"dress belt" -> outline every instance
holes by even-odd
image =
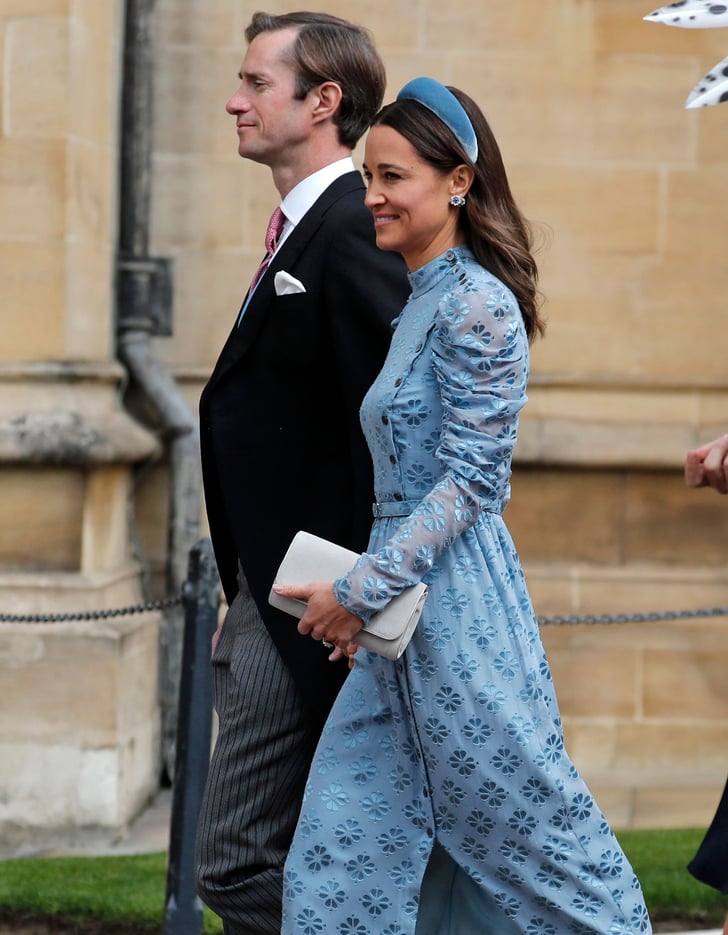
[[[375,502],[372,506],[372,511],[375,518],[404,516],[409,516],[420,502],[419,500],[408,500],[400,499]]]

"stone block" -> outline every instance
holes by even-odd
[[[548,656],[563,718],[570,717],[608,719],[629,719],[636,717],[640,706],[639,685],[638,677],[641,671],[641,659],[636,652],[627,653],[620,649],[613,649],[606,645],[605,639],[600,647],[588,648],[569,647],[564,652],[553,646],[549,648]]]
[[[700,785],[672,789],[648,787],[642,787],[634,789],[632,826],[636,828],[707,828],[713,816],[715,806],[711,804],[714,798],[715,787],[707,787]]]
[[[325,5],[325,11],[361,24],[371,32],[380,54],[387,48],[407,51],[418,46],[422,30],[422,13],[420,8],[403,0],[387,4],[376,3],[368,5],[365,10],[354,8],[349,0],[329,0]],[[431,74],[426,69],[410,73],[409,79],[418,74]]]
[[[612,418],[601,420],[585,417],[581,419],[546,418],[537,422],[537,429],[530,441],[530,446],[519,446],[519,456],[524,456],[526,461],[551,464],[566,463],[574,467],[615,468],[631,468],[682,467],[685,451],[690,447],[691,435],[689,428],[679,423],[668,425],[651,422],[620,422]]]
[[[515,197],[528,217],[548,219],[548,226],[557,232],[560,243],[569,243],[590,254],[644,255],[657,253],[661,217],[660,178],[656,167],[639,168],[609,164],[605,165],[518,165],[509,173]]]
[[[17,360],[34,361],[49,359],[62,359],[64,354],[63,319],[64,267],[65,253],[62,241],[51,243],[35,243],[31,241],[0,242],[0,267],[3,271],[3,339],[0,343],[0,360],[7,361]]]
[[[86,142],[74,141],[67,144],[68,176],[68,209],[66,221],[66,232],[76,241],[84,241],[94,245],[106,244],[110,246],[116,226],[116,212],[117,208],[115,168],[117,155],[109,148]]]
[[[529,389],[529,403],[525,411],[526,418],[534,415],[544,419],[615,424],[615,431],[621,431],[624,426],[633,423],[643,427],[650,423],[659,428],[670,428],[685,421],[695,421],[698,411],[697,399],[694,393],[671,387],[652,385],[647,382],[621,386],[607,382],[590,384],[569,383],[538,379],[537,375],[532,379]]]
[[[523,413],[519,428],[519,440],[515,452],[515,463],[565,464],[603,468],[670,467],[682,474],[685,451],[696,444],[695,424],[700,420],[700,403],[695,393],[637,383],[630,387],[619,388],[606,382],[592,386],[562,384],[536,375],[529,386],[529,403]]]
[[[0,592],[3,606],[9,614],[51,614],[94,611],[136,605],[140,600],[140,567],[135,563],[129,562],[113,571],[97,572],[91,577],[83,576],[76,572],[48,571],[41,572],[15,571],[0,572]]]
[[[566,560],[611,563],[619,560],[619,510],[622,481],[617,474],[605,472],[548,471],[523,467],[515,471],[512,484],[513,495],[505,516],[523,561],[556,562]]]
[[[260,260],[260,251],[250,252],[223,250],[213,252],[202,249],[198,251],[186,251],[178,255],[175,264],[176,273],[174,322],[175,340],[171,346],[168,342],[158,342],[155,346],[164,360],[171,363],[185,363],[193,361],[200,366],[205,374],[209,374],[237,318],[249,284]]]
[[[157,702],[153,687],[156,681],[158,614],[145,613],[112,619],[43,624],[5,624],[0,633],[3,649],[0,666],[7,703],[0,714],[0,733],[6,739],[13,736],[46,743],[70,744],[80,739],[93,745],[108,746],[114,742],[117,734],[123,735],[155,717]],[[31,692],[32,685],[43,685],[43,692]],[[20,710],[28,712],[21,727]]]
[[[32,743],[12,744],[0,741],[0,788],[3,794],[0,800],[0,826],[3,832],[3,840],[26,839],[33,830],[42,829],[47,835],[62,827],[99,824],[112,827],[120,824],[119,817],[117,779],[118,775],[117,756],[112,749],[83,750],[77,745],[38,746]]]
[[[700,121],[697,129],[698,137],[697,160],[700,165],[715,165],[721,167],[725,167],[725,153],[728,146],[728,126],[725,119],[721,119],[721,112],[720,107],[700,108]],[[721,48],[710,55],[703,57],[695,83],[724,56],[725,46],[721,43]],[[718,39],[724,39],[725,34],[718,30],[708,30],[704,32],[715,32]]]
[[[668,650],[652,650],[644,657],[644,713],[646,717],[664,718],[675,720],[695,720],[728,723],[728,683],[725,678],[726,666],[728,662],[728,650],[713,649],[702,652],[694,649],[687,640],[682,649]]]
[[[540,165],[630,164],[651,167],[663,163],[689,164],[693,156],[693,125],[674,98],[695,83],[694,62],[671,59],[655,59],[614,55],[580,65],[568,52],[559,59],[557,49],[547,45],[541,53],[519,47],[517,52],[500,47],[485,54],[482,49],[464,52],[452,63],[452,83],[470,93],[483,106],[505,156],[506,165],[531,165],[537,152]],[[635,87],[641,89],[640,108],[634,108]],[[534,89],[538,87],[538,106],[534,106]],[[507,88],[507,93],[498,93],[499,88]]]
[[[567,562],[544,562],[528,561],[523,563],[527,584],[537,616],[575,613],[578,606],[578,584],[572,573],[572,566]]]
[[[81,519],[84,495],[84,478],[82,472],[71,469],[36,469],[7,467],[2,470],[2,483],[0,487],[0,527],[3,531],[0,541],[0,567],[4,572],[11,569],[36,570],[77,570],[80,564],[81,546]]]
[[[83,511],[81,569],[83,574],[90,575],[99,570],[110,570],[121,566],[126,562],[128,546],[128,505],[130,494],[130,475],[127,465],[118,466],[114,465],[93,470],[87,473]]]
[[[120,95],[121,63],[125,4],[119,0],[74,0],[69,26],[69,54],[73,65],[69,77],[69,125],[73,139],[97,146],[97,159],[104,162],[104,171],[113,176],[116,166],[116,142],[119,127],[118,114]]]
[[[711,388],[707,387],[696,389],[696,413],[693,423],[698,427],[694,437],[696,446],[711,440],[726,432],[726,395],[724,391],[718,388]]]
[[[225,156],[237,150],[237,141],[234,119],[225,112],[225,104],[240,83],[237,77],[242,56],[239,51],[189,47],[160,49],[155,79],[155,137],[159,142],[157,152],[179,154],[205,153],[208,157]]]
[[[64,16],[68,14],[71,0],[0,0],[0,17],[4,18],[19,17],[25,17]]]
[[[156,21],[156,44],[159,49],[168,46],[230,47],[238,45],[241,50],[241,59],[244,46],[243,27],[237,25],[237,11],[235,3],[211,3],[207,0],[188,0],[183,7],[174,0],[159,0],[155,5]]]
[[[663,25],[644,21],[642,17],[663,4],[656,3],[644,10],[636,9],[633,0],[609,0],[609,3],[600,3],[595,6],[593,16],[594,42],[594,52],[599,55],[614,52],[646,56],[672,56],[690,58],[719,53],[724,47],[719,30],[711,29],[695,31],[668,27]]]
[[[485,7],[476,0],[464,0],[454,8],[434,4],[429,7],[424,18],[425,43],[434,49],[446,49],[456,53],[479,48],[488,51],[483,57],[490,57],[494,52],[525,48],[538,57],[552,52],[554,56],[552,67],[569,68],[572,61],[583,62],[591,51],[590,35],[591,19],[590,8],[572,0],[552,0],[529,6],[527,12],[516,4],[493,4]]]
[[[641,345],[633,340],[635,332],[635,292],[642,280],[643,258],[616,255],[603,256],[585,249],[594,232],[590,230],[573,230],[568,240],[562,240],[562,233],[553,228],[553,239],[547,250],[538,253],[537,258],[541,271],[540,287],[546,299],[544,309],[547,325],[546,338],[533,344],[534,374],[581,375],[590,381],[604,374],[623,380],[640,372]],[[524,205],[531,219],[549,225],[550,219]],[[580,239],[580,245],[572,244],[572,238]]]
[[[586,712],[575,718],[566,717],[565,742],[569,756],[579,770],[585,775],[605,776],[614,765],[617,742],[617,722],[607,718],[590,718]],[[557,692],[560,699],[562,694],[557,683]],[[562,714],[565,710],[561,705]]]
[[[11,239],[41,241],[62,238],[64,234],[66,195],[66,158],[64,145],[58,141],[47,141],[42,147],[35,141],[11,138],[0,140],[0,239],[5,240]]]
[[[728,535],[728,512],[717,510],[716,506],[696,497],[685,486],[681,476],[651,472],[629,472],[625,478],[623,509],[623,563],[628,564],[643,562],[720,566],[725,567],[725,545]]]
[[[593,614],[614,613],[645,613],[664,610],[683,610],[727,606],[728,590],[725,580],[702,581],[683,577],[676,566],[672,576],[667,569],[660,575],[654,574],[654,567],[632,568],[625,566],[617,569],[610,569],[607,574],[592,573],[590,569],[581,569],[578,576],[579,609],[581,613]]]
[[[666,788],[704,785],[714,783],[722,788],[726,776],[725,745],[728,740],[728,725],[715,723],[706,725],[698,722],[672,722],[662,719],[652,718],[630,723],[624,722],[619,724],[613,763],[607,773],[601,775],[602,780],[608,775],[618,784],[628,784],[637,787],[657,787]]]
[[[125,831],[157,787],[159,735],[158,729],[150,723],[142,726],[119,748],[87,748],[61,745],[7,744],[0,739],[0,828],[4,842],[43,849],[60,840],[67,847],[77,839],[88,840],[88,833],[105,828]],[[12,806],[6,799],[12,795]]]
[[[668,178],[665,248],[665,255],[672,263],[679,264],[684,274],[690,275],[690,265],[696,253],[706,266],[724,266],[725,252],[721,247],[720,238],[725,233],[725,207],[722,199],[718,195],[728,190],[728,168],[724,166],[702,166],[699,171],[671,169]]]
[[[97,243],[90,240],[69,242],[66,246],[66,301],[64,323],[65,358],[75,361],[104,362],[111,358],[114,315],[114,247],[102,238]]]
[[[688,260],[685,255],[664,254],[659,260],[645,268],[643,291],[636,316],[636,326],[641,334],[649,334],[651,339],[640,344],[640,365],[643,373],[660,377],[669,372],[673,381],[698,384],[708,381],[721,382],[725,375],[724,348],[721,341],[711,339],[724,308],[724,296],[728,287],[728,269],[725,264],[704,260],[698,249]],[[715,230],[715,221],[706,215],[705,231],[696,232],[698,237],[708,236],[708,230]]]
[[[377,46],[385,64],[387,77],[387,84],[384,99],[385,103],[393,100],[401,87],[414,77],[421,75],[429,75],[452,85],[451,73],[449,63],[450,57],[446,51],[427,48],[416,42],[407,43],[403,46],[390,45],[386,31],[375,35]]]
[[[608,783],[604,784],[588,782],[589,789],[602,812],[612,828],[618,830],[630,828],[634,826],[633,815],[633,793],[630,788],[616,787]]]
[[[153,186],[160,208],[153,215],[152,241],[156,252],[164,254],[181,247],[212,250],[238,248],[256,233],[255,224],[260,221],[257,232],[260,236],[257,246],[260,251],[268,219],[251,218],[248,208],[248,190],[246,164],[240,159],[204,160],[195,156],[175,157],[160,155],[154,162]],[[267,186],[271,201],[275,199],[274,189],[268,172]]]
[[[3,127],[4,135],[14,137],[30,137],[36,139],[57,139],[65,137],[68,131],[69,92],[69,19],[62,15],[26,15],[8,21],[5,26],[5,61]]]
[[[169,503],[168,492],[169,473],[167,464],[159,464],[145,471],[135,484],[134,506],[135,510],[134,519],[135,525],[146,559],[158,574],[162,573],[166,563],[167,541],[167,530]]]
[[[6,625],[0,634],[0,690],[7,701],[0,714],[0,828],[4,837],[52,834],[62,828],[125,827],[157,785],[159,768],[159,717],[157,693],[159,616],[148,614],[114,620],[72,624]]]

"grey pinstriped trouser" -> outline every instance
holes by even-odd
[[[305,781],[319,734],[310,727],[299,694],[270,637],[241,574],[241,590],[231,604],[213,658],[214,702],[219,718],[219,730],[211,761],[198,825],[196,853],[197,889],[203,901],[224,920],[224,935],[279,935],[281,928],[282,871],[300,809]]]

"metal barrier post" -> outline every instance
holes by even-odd
[[[169,854],[163,935],[201,935],[203,928],[203,904],[195,892],[194,851],[197,820],[209,764],[212,720],[212,683],[210,661],[211,638],[217,625],[220,589],[218,576],[210,539],[203,539],[190,550],[187,581],[184,586],[185,622],[182,656]]]

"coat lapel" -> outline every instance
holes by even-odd
[[[208,383],[208,389],[244,356],[254,342],[264,322],[271,303],[275,297],[274,276],[279,269],[292,269],[318,230],[330,206],[344,195],[364,188],[359,172],[349,172],[335,180],[321,195],[288,237],[269,265],[252,297],[239,326],[236,322],[224,346]]]

